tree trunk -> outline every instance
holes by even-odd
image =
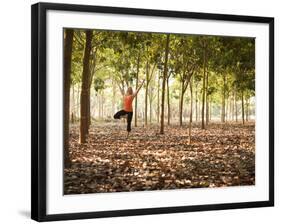
[[[182,81],[182,86],[180,99],[179,112],[179,118],[180,126],[184,125],[183,124],[183,118],[182,120],[183,114],[183,105],[184,91],[184,85]]]
[[[190,92],[191,90],[190,94],[191,92],[191,102],[192,106],[191,111],[192,109],[191,123],[193,122],[193,80],[193,76],[191,76],[190,83],[190,85],[192,85],[190,88],[191,88]]]
[[[235,94],[234,98],[235,102],[235,121],[238,122],[238,111],[237,98],[237,93],[235,89]]]
[[[170,125],[170,104],[169,89],[169,77],[167,77],[167,106],[168,110],[167,113],[167,117],[168,121],[167,124]]]
[[[75,121],[75,88],[73,87],[75,87],[73,83],[72,88],[72,105],[71,120],[72,125]]]
[[[228,111],[229,107],[228,106],[228,101],[229,103],[228,97],[226,97],[225,102],[226,107],[225,112],[225,122],[229,121],[228,120]]]
[[[112,109],[111,114],[113,115],[116,111],[115,112],[116,108],[115,109],[116,101],[116,84],[114,79],[112,79]]]
[[[195,94],[195,107],[196,119],[196,123],[198,120],[198,89],[197,91],[198,87],[197,89],[198,85],[197,83],[195,86],[196,87]]]
[[[213,120],[212,119],[212,107],[211,98],[209,98],[209,121]]]
[[[87,102],[87,124],[86,135],[90,134],[89,133],[89,128],[91,124],[91,116],[90,112],[91,114],[91,108],[90,110],[91,105],[90,94],[90,87],[88,87]]]
[[[77,119],[80,120],[80,109],[79,111],[80,105],[80,85],[78,84],[77,88],[77,92],[76,97],[77,95],[76,99],[77,111]]]
[[[206,114],[204,114],[205,106],[204,108],[205,104],[205,95],[206,91],[205,87],[206,75],[206,47],[204,43],[203,56],[203,84],[202,99],[202,117],[201,115],[202,119],[201,128],[204,129],[205,129],[204,115]]]
[[[191,144],[191,129],[192,123],[193,107],[193,95],[192,86],[192,82],[190,82],[190,113],[189,128],[189,144]]]
[[[244,113],[245,115],[244,110],[244,94],[243,89],[241,94],[242,102],[242,116],[243,126],[245,123],[245,118],[243,117],[245,117]]]
[[[250,120],[249,119],[249,99],[246,99],[246,121]]]
[[[157,123],[159,123],[160,108],[160,72],[159,70],[158,77],[157,92]]]
[[[229,96],[228,99],[228,114],[227,112],[228,116],[228,119],[230,122],[231,118],[231,96]]]
[[[150,88],[149,95],[149,122],[151,125],[152,121],[152,103],[153,97],[152,99],[153,95],[152,97],[152,91]]]
[[[88,30],[86,32],[85,30],[86,36],[86,40],[84,52],[83,65],[82,80],[82,84],[80,102],[80,143],[86,143],[87,136],[88,130],[88,116],[89,93],[90,93],[89,89],[89,85],[90,71],[89,64],[91,48],[91,43],[93,34],[92,31]]]
[[[206,79],[206,126],[208,126],[209,120],[209,99],[208,90],[208,86],[209,72],[207,72]]]
[[[101,104],[100,95],[97,91],[97,95],[98,109],[98,119],[101,119]]]
[[[91,115],[90,113],[91,118],[94,118],[95,110],[95,104],[96,106],[95,99],[95,95],[92,95],[91,98],[91,110],[90,111]]]
[[[145,126],[147,126],[148,122],[148,118],[147,114],[148,108],[148,88],[146,85],[145,92]]]
[[[136,81],[136,91],[138,88],[139,77],[139,73],[140,57],[140,52],[138,53],[137,66]],[[137,114],[138,114],[137,110],[137,106],[138,102],[137,101],[138,97],[136,94],[134,101],[135,99],[135,112],[134,110],[135,116],[134,115],[135,120],[134,120],[135,122],[135,127],[137,127]]]
[[[225,123],[225,103],[226,87],[226,76],[224,72],[223,79],[223,87],[222,102],[222,107],[221,118],[221,122],[224,123]]]
[[[233,121],[233,107],[234,109],[233,100],[233,92],[231,92],[230,97],[230,120]]]
[[[235,106],[235,100],[234,96],[235,98],[234,93],[233,91],[232,98],[232,122],[234,120],[234,116]]]
[[[148,89],[149,79],[149,75],[148,62],[146,62],[146,81],[145,96],[145,126],[147,126],[148,122],[148,118],[147,114],[148,108]]]
[[[102,119],[104,119],[104,93],[102,90],[101,95],[101,103],[102,101],[101,105],[101,109],[102,111],[101,110]]]
[[[69,168],[71,166],[71,162],[69,152],[69,123],[70,107],[69,109],[70,101],[70,92],[71,72],[71,64],[72,56],[73,40],[73,36],[74,32],[73,29],[66,29],[65,33],[64,52],[64,166],[65,168]]]
[[[87,123],[86,136],[87,134],[88,136],[91,123],[91,91],[92,81],[94,76],[94,72],[96,65],[96,54],[97,50],[92,52],[92,48],[90,48],[90,53],[91,55],[91,50],[93,55],[92,57],[93,59],[91,64],[89,60],[89,79],[88,84],[87,103]]]
[[[160,130],[160,134],[164,134],[164,112],[165,94],[165,87],[167,74],[168,68],[168,60],[169,48],[170,34],[166,34],[166,40],[165,53],[164,70],[163,76],[162,89],[161,109],[161,121]]]

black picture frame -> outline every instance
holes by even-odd
[[[31,34],[32,38],[31,55],[32,62],[31,71],[31,93],[32,99],[31,112],[31,122],[32,134],[31,145],[32,149],[31,160],[31,173],[32,177],[31,184],[31,218],[38,221],[71,220],[78,219],[107,217],[126,216],[154,214],[200,211],[260,207],[274,206],[274,18],[266,17],[262,17],[201,13],[177,11],[169,11],[145,9],[110,7],[67,4],[45,3],[37,3],[32,6],[32,14],[31,21],[32,29]],[[138,209],[121,210],[63,214],[54,214],[50,215],[46,214],[46,132],[47,126],[46,117],[47,115],[46,94],[46,14],[47,10],[60,10],[72,12],[95,12],[116,14],[164,17],[189,18],[198,19],[224,21],[247,22],[269,24],[269,108],[269,119],[268,123],[269,127],[269,200],[263,201],[236,203],[215,204],[188,206],[166,207]]]

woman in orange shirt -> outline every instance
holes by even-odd
[[[132,87],[129,87],[125,95],[124,92],[122,92],[123,96],[123,109],[119,111],[114,115],[114,119],[119,119],[123,116],[127,115],[127,129],[128,135],[131,130],[131,123],[133,115],[133,108],[132,104],[135,97],[138,93],[144,82],[144,79],[143,81],[134,94],[133,91]]]

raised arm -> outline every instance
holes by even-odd
[[[137,95],[141,88],[144,83],[145,80],[143,80],[141,84],[139,86],[135,93],[132,95],[135,97]]]

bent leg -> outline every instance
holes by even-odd
[[[118,112],[114,114],[114,119],[120,119],[122,115],[123,116],[127,114],[126,113],[124,110],[122,110],[118,111]]]

